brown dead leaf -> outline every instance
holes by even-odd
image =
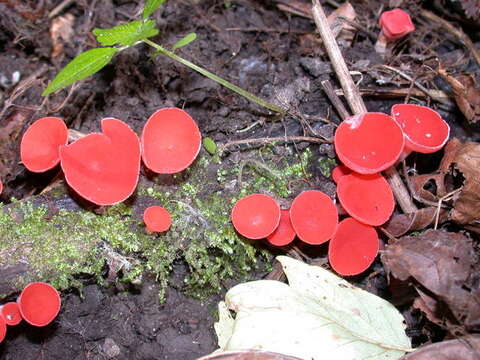
[[[411,176],[409,180],[412,185],[414,191],[416,196],[420,198],[431,202],[435,202],[448,193],[445,187],[445,173],[437,173],[435,174],[429,174],[415,175]],[[434,193],[426,189],[427,185],[431,180],[435,184],[436,192]]]
[[[51,23],[50,30],[50,34],[52,41],[52,52],[51,56],[54,58],[62,54],[63,52],[64,43],[69,42],[73,34],[73,26],[75,18],[72,14],[68,13],[64,15],[54,18]]]
[[[386,269],[395,277],[403,281],[413,279],[441,305],[447,306],[453,316],[452,319],[443,319],[446,323],[464,326],[468,330],[477,329],[480,324],[480,298],[476,295],[480,294],[480,275],[478,271],[480,267],[470,239],[460,233],[454,233],[438,230],[428,230],[417,236],[405,236],[398,241],[387,246],[381,258]],[[440,316],[447,317],[449,312],[444,311]]]
[[[397,214],[392,217],[383,227],[387,232],[395,237],[398,237],[403,235],[410,231],[422,230],[434,224],[438,207],[429,207],[420,209],[413,213]],[[439,219],[438,223],[442,223],[448,219],[448,212],[444,209],[440,209]]]
[[[441,342],[424,346],[419,348],[413,352],[403,356],[400,360],[478,360],[480,357],[480,336],[475,335],[465,337]]]
[[[328,16],[327,20],[333,33],[335,37],[339,37],[343,39],[350,45],[355,35],[356,29],[351,25],[342,19],[354,21],[356,17],[356,13],[352,5],[348,1],[344,3],[331,13]]]
[[[440,67],[439,70],[439,74],[449,83],[452,88],[455,99],[458,106],[466,118],[471,123],[476,123],[480,118],[480,89],[477,85],[474,76],[470,74],[462,74],[455,76],[449,75],[446,70]]]
[[[473,142],[467,142],[457,147],[453,161],[455,168],[459,170],[465,178],[463,188],[454,203],[454,209],[451,215],[452,219],[457,222],[463,224],[469,224],[476,225],[480,224],[480,144]]]

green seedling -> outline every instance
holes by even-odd
[[[217,146],[213,139],[209,138],[211,137],[207,137],[203,139],[203,145],[205,149],[209,154],[214,155],[216,154],[217,150]]]
[[[102,47],[95,48],[84,52],[76,57],[59,72],[43,92],[43,96],[53,93],[67,86],[92,75],[99,71],[109,63],[116,54],[132,46],[143,43],[155,48],[155,56],[161,55],[166,56],[181,63],[253,102],[275,113],[282,114],[286,111],[282,108],[256,96],[201,67],[196,65],[174,53],[175,50],[187,45],[196,39],[196,33],[190,33],[174,44],[171,50],[150,40],[159,33],[155,21],[148,18],[167,0],[146,0],[141,19],[132,21],[126,24],[118,25],[108,29],[94,29],[92,32]]]

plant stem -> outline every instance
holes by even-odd
[[[143,42],[149,45],[157,50],[161,54],[169,57],[196,71],[210,79],[218,83],[242,96],[251,101],[265,108],[277,113],[282,114],[286,113],[286,110],[265,100],[260,98],[241,88],[218,76],[195,64],[181,57],[166,49],[160,45],[147,39],[144,39]]]

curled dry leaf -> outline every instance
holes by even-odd
[[[480,144],[473,142],[466,142],[456,148],[455,156],[453,160],[454,166],[462,173],[465,180],[461,191],[455,201],[453,210],[451,216],[453,220],[461,224],[469,224],[480,227]]]
[[[478,329],[480,325],[480,304],[478,300],[480,292],[480,282],[479,265],[470,239],[459,233],[452,233],[439,230],[428,230],[417,236],[405,236],[395,243],[388,245],[381,257],[383,264],[394,277],[403,281],[412,278],[435,298],[437,307],[446,306],[450,309],[453,319],[443,319],[449,324],[462,325],[468,330]],[[430,304],[428,308],[433,312],[437,314]],[[442,314],[446,316],[449,312],[443,310]]]
[[[439,67],[439,74],[449,83],[452,88],[456,103],[466,118],[471,123],[476,123],[480,118],[480,89],[477,85],[474,76],[470,74],[462,74],[455,76],[449,75],[445,69]]]
[[[397,214],[392,217],[383,227],[383,229],[393,236],[398,237],[403,235],[410,231],[422,230],[434,224],[435,224],[438,207],[429,207],[420,209],[413,213]],[[448,219],[448,212],[444,209],[441,208],[437,223],[442,223]]]
[[[73,35],[73,26],[75,18],[72,14],[68,13],[64,15],[54,18],[51,23],[50,30],[50,34],[52,41],[52,52],[51,56],[54,58],[62,54],[63,52],[64,43],[68,43]]]
[[[433,202],[437,201],[442,197],[446,195],[447,193],[445,185],[445,173],[435,173],[433,174],[427,174],[415,175],[411,176],[409,180],[412,185],[415,196],[423,200]],[[430,181],[434,181],[436,191],[434,193],[428,190],[427,191],[427,186]]]
[[[479,358],[480,350],[480,336],[476,335],[460,338],[454,340],[450,340],[421,347],[414,352],[404,356],[399,360],[475,360]]]

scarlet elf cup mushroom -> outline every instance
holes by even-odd
[[[295,231],[291,223],[290,217],[290,213],[289,209],[282,209],[281,214],[280,221],[278,226],[273,233],[267,236],[267,241],[271,244],[275,246],[283,246],[287,245],[293,241],[296,235]]]
[[[22,137],[20,148],[20,154],[22,162],[29,171],[36,172],[43,172],[52,169],[60,162],[59,151],[60,146],[68,144],[68,130],[63,120],[56,117],[44,117],[31,124]]]
[[[12,326],[17,325],[21,322],[22,318],[19,308],[18,304],[14,302],[8,302],[0,307],[0,317],[4,318],[6,324]]]
[[[128,125],[118,119],[106,118],[101,121],[102,133],[92,133],[68,145],[60,147],[60,154],[61,164],[67,183],[82,197],[98,205],[112,205],[123,201],[132,195],[138,182],[141,159],[139,138]]]
[[[403,133],[401,128],[393,118],[383,113],[366,113],[353,116],[343,121],[337,128],[334,138],[335,149],[338,157],[342,162],[346,166],[355,172],[363,174],[373,174],[378,173],[388,168],[396,163],[403,150],[405,142]]]
[[[163,174],[170,174],[177,173],[185,169],[192,164],[199,152],[201,147],[201,135],[198,126],[188,113],[178,108],[164,108],[155,112],[147,121],[145,125],[141,136],[142,156],[143,161],[146,167],[156,173]]]
[[[34,282],[27,285],[21,293],[17,300],[21,314],[24,320],[34,326],[41,327],[47,325],[53,321],[60,311],[61,301],[58,291],[49,284],[41,282]]]
[[[320,191],[312,190],[302,192],[296,197],[292,203],[290,210],[290,217],[292,225],[298,237],[303,241],[309,244],[318,245],[327,241],[334,235],[338,222],[338,213],[335,205],[329,196]]]
[[[0,343],[4,340],[6,335],[7,329],[6,323],[3,317],[0,316]]]
[[[401,9],[397,8],[390,11],[383,12],[380,18],[379,23],[381,30],[374,49],[379,53],[385,53],[389,44],[393,44],[415,30],[415,27],[408,13]]]
[[[338,273],[345,276],[356,275],[366,270],[373,262],[379,250],[379,240],[376,230],[371,226],[362,223],[352,218],[346,218],[339,223],[336,231],[329,243],[329,248],[328,252],[329,262],[333,269]]]
[[[144,210],[143,218],[148,232],[165,232],[170,228],[171,224],[171,216],[169,212],[164,208],[160,206],[151,206]]]
[[[250,239],[260,239],[265,238],[273,233],[278,226],[280,221],[281,213],[279,205],[274,199],[267,195],[261,194],[252,194],[237,201],[232,210],[231,215],[232,222],[236,230],[242,235]]]
[[[422,153],[432,153],[441,149],[448,141],[450,130],[449,126],[436,111],[428,107],[412,104],[397,104],[392,107],[391,112],[392,116],[401,127],[403,131],[405,139],[405,147],[401,157],[402,159],[409,155],[412,151]]]

